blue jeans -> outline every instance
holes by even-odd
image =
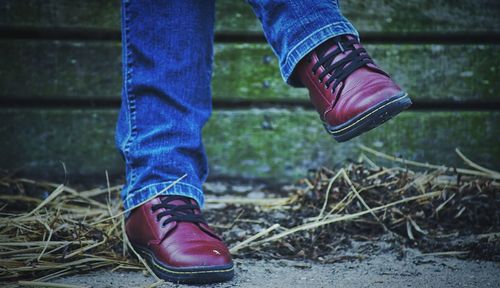
[[[146,1],[122,0],[122,34],[123,82],[121,107],[116,130],[116,144],[125,161],[126,171],[126,183],[121,194],[125,209],[129,209],[155,195],[181,195],[194,198],[201,207],[204,203],[202,185],[208,174],[207,159],[202,141],[201,131],[211,114],[211,79],[213,55],[214,15],[214,0]],[[294,68],[305,55],[323,42],[332,37],[344,34],[358,35],[357,31],[340,12],[338,2],[333,0],[251,0],[250,4],[262,24],[266,38],[279,59],[280,70],[284,81],[293,86],[302,86],[292,75]],[[184,175],[183,179],[168,189],[169,185]]]

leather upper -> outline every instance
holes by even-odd
[[[127,220],[125,229],[128,237],[132,244],[139,245],[153,252],[154,256],[160,261],[169,266],[176,267],[200,267],[228,265],[232,263],[232,259],[227,247],[208,225],[202,223],[180,222],[174,221],[169,223],[163,228],[162,223],[170,216],[166,216],[158,221],[156,216],[166,209],[161,208],[153,212],[152,206],[161,203],[160,197],[157,197],[135,209],[131,214]],[[169,203],[180,205],[185,204],[182,200],[176,200]],[[199,214],[200,210],[196,209],[194,213]],[[191,200],[193,204],[197,203],[193,200]]]
[[[319,74],[324,71],[324,67],[320,66],[314,73],[313,68],[323,54],[319,55],[319,51],[326,51],[325,55],[337,49],[338,45],[332,41],[327,41],[311,52],[303,59],[298,63],[295,73],[300,80],[309,90],[310,97],[311,101],[320,114],[322,120],[333,126],[342,124],[383,101],[388,99],[401,92],[401,88],[396,85],[389,76],[376,65],[370,63],[354,71],[332,91],[331,84],[328,88],[323,84],[331,77],[330,73],[321,79],[318,78]],[[345,51],[334,58],[333,63],[335,63],[347,56],[351,51]],[[360,48],[361,44],[355,44],[355,48]],[[352,39],[352,35],[347,38]]]

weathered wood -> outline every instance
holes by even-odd
[[[7,41],[0,41],[0,96],[4,98],[11,97],[15,99],[44,98],[49,99],[107,99],[118,98],[121,90],[121,47],[120,43],[98,42],[43,41],[29,41],[23,40]]]
[[[439,0],[396,0],[392,1],[376,0],[372,1],[354,0],[341,0],[342,11],[355,25],[361,32],[423,32],[500,31],[500,23],[497,19],[500,14],[500,2],[493,0],[457,0],[453,1]],[[90,0],[84,1],[62,0],[5,0],[0,2],[0,22],[1,26],[92,29],[119,29],[120,13],[120,0]],[[216,30],[220,32],[261,32],[261,27],[250,6],[245,1],[223,0],[216,0]]]
[[[120,0],[93,0],[83,1],[61,0],[5,0],[0,2],[0,25],[4,26],[19,27],[46,28],[65,28],[88,29],[120,29]]]
[[[410,112],[404,113],[375,130],[346,143],[336,143],[323,129],[315,112],[298,109],[289,110],[279,109],[253,109],[216,111],[204,131],[205,141],[210,162],[211,176],[230,176],[252,178],[265,178],[275,181],[295,179],[305,176],[308,169],[324,165],[330,167],[348,158],[355,159],[359,154],[355,144],[363,143],[391,154],[398,154],[408,159],[463,166],[460,160],[454,153],[454,148],[458,147],[468,156],[479,163],[496,169],[500,168],[500,125],[500,112]],[[0,152],[0,169],[20,169],[44,176],[64,176],[64,170],[59,162],[64,162],[70,175],[103,177],[105,169],[112,174],[121,174],[122,162],[114,147],[114,126],[118,111],[109,109],[68,110],[62,109],[0,109]]]
[[[47,41],[17,41],[0,41],[0,82],[0,97],[4,99],[70,99],[101,100],[118,99],[121,87],[120,43],[100,42]],[[374,58],[414,99],[422,101],[490,101],[497,100],[497,93],[500,89],[499,75],[500,71],[500,45],[412,45],[379,44],[365,46]],[[213,90],[214,98],[220,100],[248,100],[257,101],[280,100],[307,100],[307,92],[303,89],[295,89],[285,85],[279,73],[277,60],[267,44],[217,44],[215,48],[215,58],[213,80]]]
[[[500,71],[500,45],[421,45],[373,44],[366,45],[366,49],[379,65],[387,71],[399,85],[405,89],[414,99],[421,101],[471,101],[478,100],[482,101],[497,100],[500,83],[498,79]],[[268,46],[263,44],[225,44],[216,46],[213,85],[214,96],[220,99],[284,99],[303,99],[307,92],[302,89],[295,89],[285,85],[279,73],[277,60]]]

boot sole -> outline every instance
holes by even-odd
[[[412,103],[406,92],[402,92],[372,107],[361,114],[338,126],[332,126],[326,123],[324,125],[326,129],[333,137],[337,142],[344,142],[353,138],[361,134],[377,127],[411,106]]]
[[[144,258],[149,266],[158,277],[169,282],[189,284],[204,284],[228,281],[234,277],[234,269],[233,264],[218,266],[206,266],[182,268],[174,267],[167,265],[156,259],[152,251],[146,248],[137,245],[133,245],[135,250]]]

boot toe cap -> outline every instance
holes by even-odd
[[[201,242],[186,242],[181,246],[175,247],[169,247],[169,249],[162,249],[163,253],[160,254],[163,261],[169,265],[175,267],[198,267],[221,266],[225,266],[232,265],[232,260],[230,254],[225,245],[215,242],[211,243]]]
[[[330,125],[340,125],[371,109],[381,103],[397,95],[402,92],[400,88],[389,79],[388,80],[369,83],[355,88],[345,93],[339,101],[334,109],[328,113],[327,112],[326,118]]]

